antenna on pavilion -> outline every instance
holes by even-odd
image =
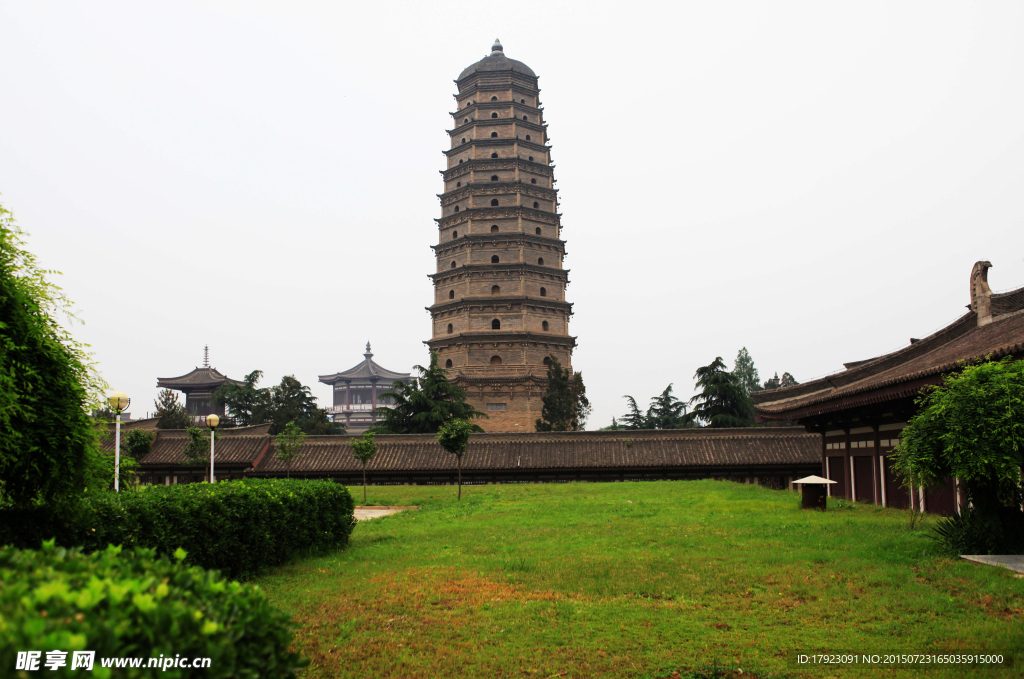
[[[204,351],[203,368],[210,368],[209,360],[209,356],[208,345],[204,345]]]

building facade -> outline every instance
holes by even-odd
[[[490,417],[477,421],[487,432],[532,432],[541,412],[550,356],[569,369],[576,339],[568,334],[572,305],[565,300],[569,272],[562,267],[565,254],[547,132],[536,74],[524,63],[505,57],[500,41],[494,42],[490,55],[465,69],[456,80],[458,90],[444,176],[444,192],[439,195],[442,213],[437,221],[436,272],[430,275],[434,285],[435,301],[428,309],[432,319],[432,338],[426,342],[454,383],[467,390],[469,402]]]
[[[921,339],[912,338],[907,347],[883,356],[845,363],[843,371],[801,385],[753,393],[758,422],[793,421],[820,435],[822,475],[837,482],[829,487],[829,495],[888,506],[951,515],[958,512],[964,500],[953,478],[938,487],[907,489],[893,471],[890,458],[909,419],[918,411],[915,401],[924,387],[941,384],[943,377],[961,368],[963,363],[1007,357],[1024,358],[1024,287],[1004,293],[993,293],[986,280],[990,262],[976,262],[971,273],[969,311],[951,324]]]
[[[380,395],[392,390],[393,382],[398,381],[408,384],[413,380],[410,373],[400,373],[388,370],[375,363],[372,358],[371,344],[367,342],[363,361],[348,370],[330,375],[319,376],[319,382],[333,386],[333,404],[329,409],[335,422],[344,423],[347,433],[361,433],[377,422],[376,407],[391,407],[391,399]]]

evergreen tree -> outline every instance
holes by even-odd
[[[550,356],[550,361],[547,373],[548,385],[543,399],[542,418],[536,421],[536,432],[552,431],[582,431],[591,408],[586,392],[581,373],[573,373],[567,368],[563,368],[554,356]]]
[[[169,389],[164,389],[158,392],[158,397],[154,402],[155,410],[154,417],[158,419],[157,428],[162,429],[186,429],[193,426],[193,418],[187,413],[185,405],[179,403],[177,394]]]
[[[621,419],[625,423],[624,428],[630,430],[640,430],[648,428],[647,421],[645,414],[640,411],[635,400],[632,396],[626,395],[624,397],[627,401],[629,408],[629,412]]]
[[[263,376],[262,370],[255,370],[245,376],[241,385],[230,382],[221,385],[214,393],[211,400],[215,405],[224,405],[237,426],[250,426],[269,421],[270,400],[268,390],[255,387]]]
[[[290,478],[290,464],[296,458],[304,454],[299,452],[306,440],[307,434],[298,427],[295,422],[287,422],[283,428],[280,434],[277,435],[275,445],[277,454],[274,458],[285,463],[287,471],[286,476]]]
[[[687,414],[687,406],[685,402],[681,402],[672,394],[673,386],[671,382],[660,395],[651,399],[651,403],[645,418],[645,427],[651,429],[678,429],[692,426],[692,417]]]
[[[700,392],[690,400],[696,404],[692,414],[712,428],[735,427],[745,427],[753,424],[754,416],[753,402],[746,390],[731,373],[727,372],[721,357],[717,357],[712,364],[698,369],[695,374],[697,388]]]
[[[464,390],[448,381],[446,371],[439,367],[436,353],[431,351],[429,367],[414,366],[420,375],[409,384],[396,380],[392,385],[392,391],[381,395],[393,399],[393,408],[379,407],[377,411],[378,421],[370,430],[380,433],[393,434],[420,433],[437,433],[444,423],[452,419],[468,420],[487,416],[466,402],[467,394]],[[473,431],[482,432],[481,428],[474,424]]]
[[[332,422],[326,409],[318,407],[315,397],[311,395],[310,388],[301,384],[294,376],[285,376],[278,385],[268,388],[256,388],[263,371],[256,370],[246,375],[242,384],[226,383],[215,391],[212,400],[215,404],[224,405],[228,413],[238,426],[250,426],[271,422],[270,434],[275,435],[282,433],[289,422],[294,422],[304,433],[321,435],[345,433],[344,424]]]
[[[799,384],[791,374],[785,371],[780,381],[780,387],[785,387],[794,386]]]
[[[762,389],[759,380],[759,375],[752,358],[745,346],[739,350],[737,355],[732,373],[749,394]]]

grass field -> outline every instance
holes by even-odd
[[[671,668],[693,668],[717,663],[756,677],[862,676],[861,670],[797,666],[795,653],[973,652],[994,650],[1016,658],[1015,666],[986,671],[968,667],[873,669],[868,676],[931,677],[1024,677],[1024,582],[1009,571],[942,558],[927,535],[930,523],[911,531],[906,512],[838,502],[826,513],[799,510],[799,494],[716,481],[475,486],[464,488],[460,503],[454,487],[370,487],[371,505],[421,505],[421,509],[359,523],[346,550],[284,567],[256,581],[298,622],[297,648],[312,661],[307,677],[631,677],[671,677]]]

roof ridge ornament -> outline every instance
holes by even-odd
[[[203,368],[210,368],[209,358],[209,354],[208,345],[204,345],[204,351]]]
[[[364,354],[364,357],[368,360],[372,358],[373,354],[371,350],[371,345],[368,339],[366,346],[366,350]]]
[[[496,38],[492,47],[491,52],[491,56],[500,55],[498,54],[503,54],[503,47],[499,39]]]
[[[971,273],[970,281],[971,303],[970,307],[977,315],[977,324],[979,328],[992,322],[991,302],[992,292],[987,280],[988,269],[992,267],[991,261],[977,261],[974,266]]]

